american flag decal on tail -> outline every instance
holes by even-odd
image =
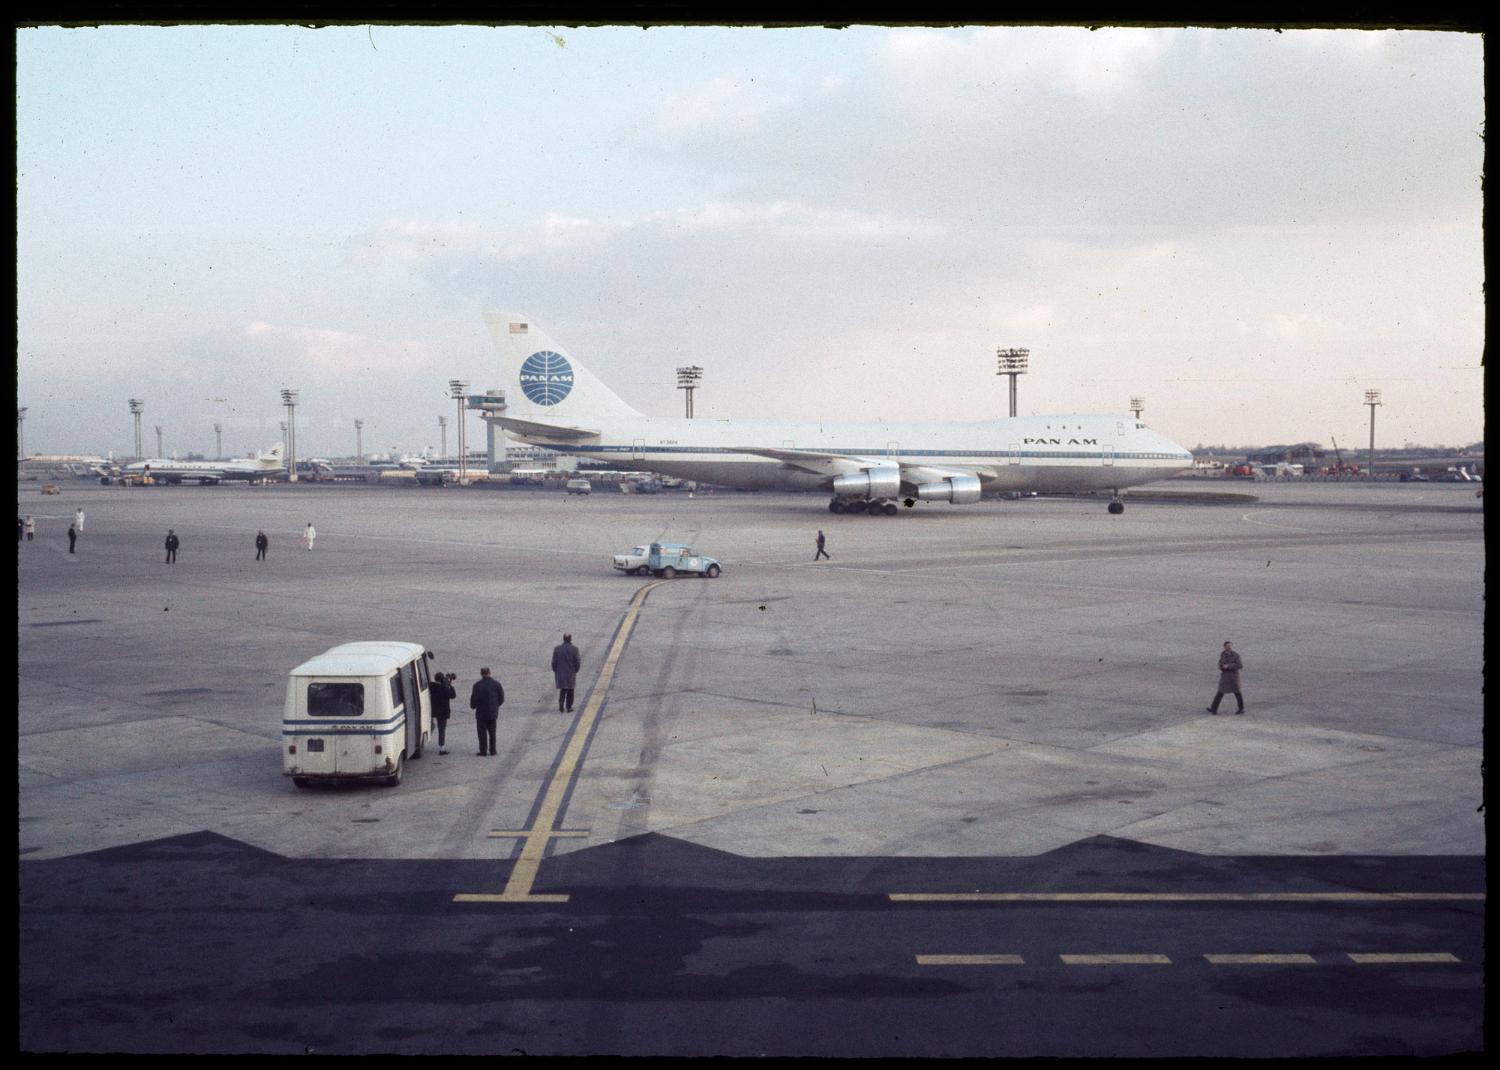
[[[509,334],[526,334],[528,329],[527,323],[521,322],[509,322]]]

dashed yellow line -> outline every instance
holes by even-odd
[[[915,959],[919,965],[941,966],[946,965],[973,965],[978,966],[1001,965],[1024,965],[1024,957],[1017,955],[991,954],[955,955],[932,954],[926,955],[918,954]]]
[[[1210,953],[1202,956],[1211,965],[1318,965],[1317,959],[1308,953]],[[919,966],[997,966],[1026,964],[1023,956],[1011,954],[918,954],[914,957]],[[1057,957],[1066,965],[1169,965],[1173,962],[1166,954],[1062,954]],[[1428,953],[1345,953],[1348,959],[1359,964],[1461,964],[1460,958],[1446,952]]]
[[[1447,901],[1485,901],[1485,893],[1397,892],[1325,892],[1303,893],[1276,892],[1172,893],[1083,893],[1079,892],[1033,893],[972,892],[968,893],[889,893],[892,902],[966,902],[989,903],[1045,902],[1118,903],[1141,902],[1322,902],[1337,903]]]
[[[1205,954],[1204,957],[1209,963],[1217,965],[1254,965],[1317,964],[1312,955],[1303,953],[1285,954],[1271,953],[1260,953],[1256,954]]]
[[[1410,964],[1433,963],[1456,963],[1461,960],[1449,953],[1348,953],[1348,957],[1355,963],[1364,964]]]
[[[520,854],[513,865],[504,891],[500,893],[458,893],[453,898],[454,902],[477,903],[563,903],[569,900],[568,894],[540,894],[532,891],[549,842],[555,837],[587,836],[587,830],[555,829],[567,791],[583,758],[591,733],[620,658],[647,594],[664,580],[642,586],[634,597],[614,640],[583,712],[568,738],[561,756],[549,779],[534,819],[528,829],[492,832],[489,836],[519,838],[522,842]]]
[[[1065,965],[1171,965],[1171,958],[1162,954],[1063,954],[1059,956]]]

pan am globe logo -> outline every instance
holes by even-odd
[[[532,354],[524,361],[520,371],[520,385],[525,396],[535,404],[549,406],[557,404],[564,400],[573,389],[574,373],[569,361],[559,353],[543,350]]]

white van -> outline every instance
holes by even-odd
[[[283,716],[284,773],[299,787],[308,787],[314,780],[377,779],[390,787],[400,783],[407,758],[419,758],[432,729],[427,656],[422,646],[413,643],[366,641],[339,645],[291,670]]]

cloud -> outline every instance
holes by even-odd
[[[1111,105],[1125,93],[1141,86],[1171,47],[1176,31],[1166,30],[998,27],[977,29],[964,36],[941,30],[895,30],[885,41],[880,60],[897,79],[923,93],[961,104],[965,91],[993,87],[1034,85],[1096,107]]]
[[[791,97],[783,96],[772,97],[753,85],[754,79],[749,75],[726,75],[712,78],[666,99],[657,111],[655,126],[658,132],[668,137],[712,130],[731,130],[754,125],[773,109],[791,103]]]
[[[425,343],[403,339],[387,339],[328,328],[288,327],[257,321],[245,326],[244,337],[252,343],[292,359],[282,365],[324,374],[353,375],[372,372],[388,373],[433,363],[431,348]]]

